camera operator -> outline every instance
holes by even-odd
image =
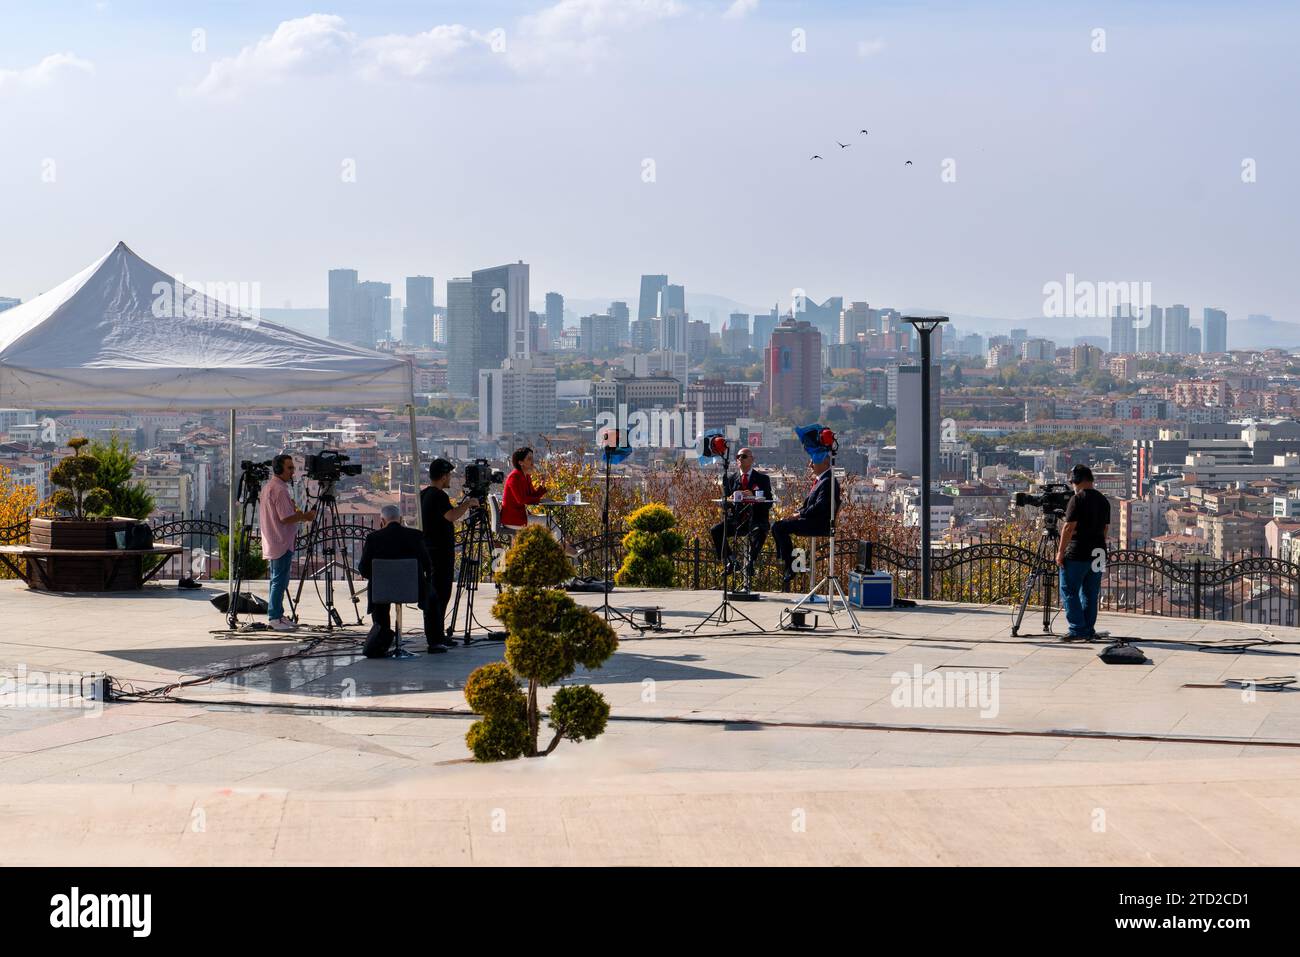
[[[1110,506],[1105,496],[1094,488],[1094,476],[1088,465],[1076,464],[1072,470],[1070,480],[1076,491],[1066,507],[1056,560],[1059,569],[1059,583],[1062,600],[1069,626],[1067,639],[1083,639],[1106,637],[1108,633],[1095,631],[1110,512]]]
[[[289,485],[293,480],[296,466],[291,455],[281,454],[274,457],[272,464],[273,474],[263,487],[259,502],[259,517],[263,558],[269,562],[270,592],[268,607],[268,624],[275,631],[294,631],[298,626],[283,615],[283,599],[288,586],[297,524],[312,521],[316,518],[316,510],[304,512],[296,508],[291,495]]]
[[[455,523],[460,521],[471,509],[482,505],[477,498],[466,496],[459,505],[453,506],[446,491],[450,484],[454,465],[445,458],[436,458],[429,465],[430,485],[421,491],[421,509],[424,538],[432,560],[432,593],[424,608],[424,629],[430,652],[440,651],[456,643],[445,631],[445,609],[451,598],[454,575],[455,549]]]

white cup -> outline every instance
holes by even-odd
[[[764,498],[764,492],[760,489],[755,491],[755,498],[761,500]]]
[[[744,492],[738,489],[733,492],[733,502],[742,502]]]

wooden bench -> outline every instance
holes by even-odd
[[[106,591],[139,589],[159,572],[166,562],[158,562],[148,572],[143,569],[147,557],[169,557],[184,552],[182,545],[157,544],[148,549],[65,549],[23,545],[0,546],[0,561],[32,589],[55,591]]]

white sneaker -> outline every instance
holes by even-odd
[[[1101,630],[1099,629],[1094,631],[1093,638],[1108,638],[1111,636],[1111,632],[1107,630]]]
[[[273,630],[284,632],[293,632],[297,630],[297,624],[286,618],[282,617],[273,621],[269,622],[269,627]]]

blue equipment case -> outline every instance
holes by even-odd
[[[865,609],[893,607],[893,578],[889,573],[883,572],[862,573],[855,571],[849,571],[848,601],[853,607]]]

